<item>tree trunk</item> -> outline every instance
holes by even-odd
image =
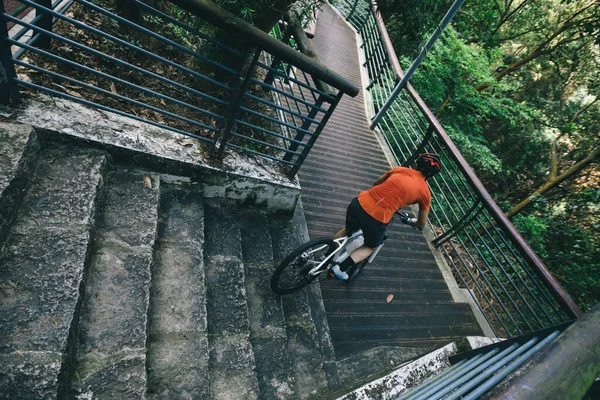
[[[577,163],[572,167],[562,174],[554,177],[551,175],[548,181],[541,186],[529,196],[515,206],[505,214],[508,219],[512,218],[520,212],[529,204],[531,200],[538,196],[541,196],[584,168],[597,158],[600,156],[600,148],[597,148],[590,153],[587,157]]]

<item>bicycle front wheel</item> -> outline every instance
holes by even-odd
[[[288,294],[296,291],[307,285],[317,277],[316,275],[309,276],[309,272],[330,254],[336,247],[335,242],[329,238],[318,238],[305,243],[297,248],[284,259],[279,265],[272,276],[271,283],[271,289],[278,294]],[[323,269],[327,266],[323,264]]]

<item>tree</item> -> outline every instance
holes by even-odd
[[[591,42],[600,45],[600,3],[596,0],[581,0],[568,2],[544,1],[535,2],[526,0],[513,6],[515,10],[502,14],[508,16],[516,22],[509,28],[506,22],[510,19],[504,18],[498,23],[493,31],[498,35],[497,41],[501,43],[510,40],[513,44],[512,49],[504,55],[507,63],[497,69],[494,75],[494,80],[499,81],[531,62],[543,56],[547,56],[557,52],[563,48],[575,44],[582,48]],[[487,81],[477,86],[477,90],[484,90],[491,86]],[[525,12],[530,10],[534,8],[534,12]],[[502,33],[506,34],[503,38]]]
[[[543,184],[530,195],[519,203],[510,209],[506,214],[507,218],[512,218],[524,209],[531,201],[531,200],[543,195],[577,173],[581,171],[591,163],[600,157],[600,147],[597,148],[584,158],[567,170],[562,173],[558,174],[557,170],[558,158],[556,148],[556,139],[552,145],[552,165],[550,174],[547,181]]]

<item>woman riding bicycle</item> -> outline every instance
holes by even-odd
[[[333,266],[331,270],[335,277],[342,280],[348,280],[347,270],[368,257],[383,240],[390,221],[394,213],[406,205],[418,203],[419,209],[418,218],[413,218],[410,222],[418,228],[422,228],[427,220],[431,202],[431,194],[426,181],[441,171],[442,165],[439,155],[431,153],[426,153],[419,156],[416,162],[416,168],[397,167],[390,170],[377,179],[372,188],[359,193],[358,197],[353,199],[348,207],[345,227],[335,234],[334,239],[346,236],[361,229],[364,235],[364,245],[353,251],[341,264]]]

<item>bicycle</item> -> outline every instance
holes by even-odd
[[[292,293],[308,285],[320,276],[327,276],[334,265],[342,262],[356,249],[364,244],[363,230],[358,230],[351,235],[336,239],[325,237],[310,240],[292,251],[277,267],[272,277],[270,285],[273,292],[282,295]],[[386,232],[382,242],[373,252],[370,256],[347,271],[349,276],[348,283],[353,279],[369,264],[373,262],[388,236]],[[398,211],[394,214],[404,223],[416,229],[422,229],[409,222],[410,215],[402,211]],[[285,274],[292,276],[289,280]],[[393,217],[390,226],[394,219]]]

